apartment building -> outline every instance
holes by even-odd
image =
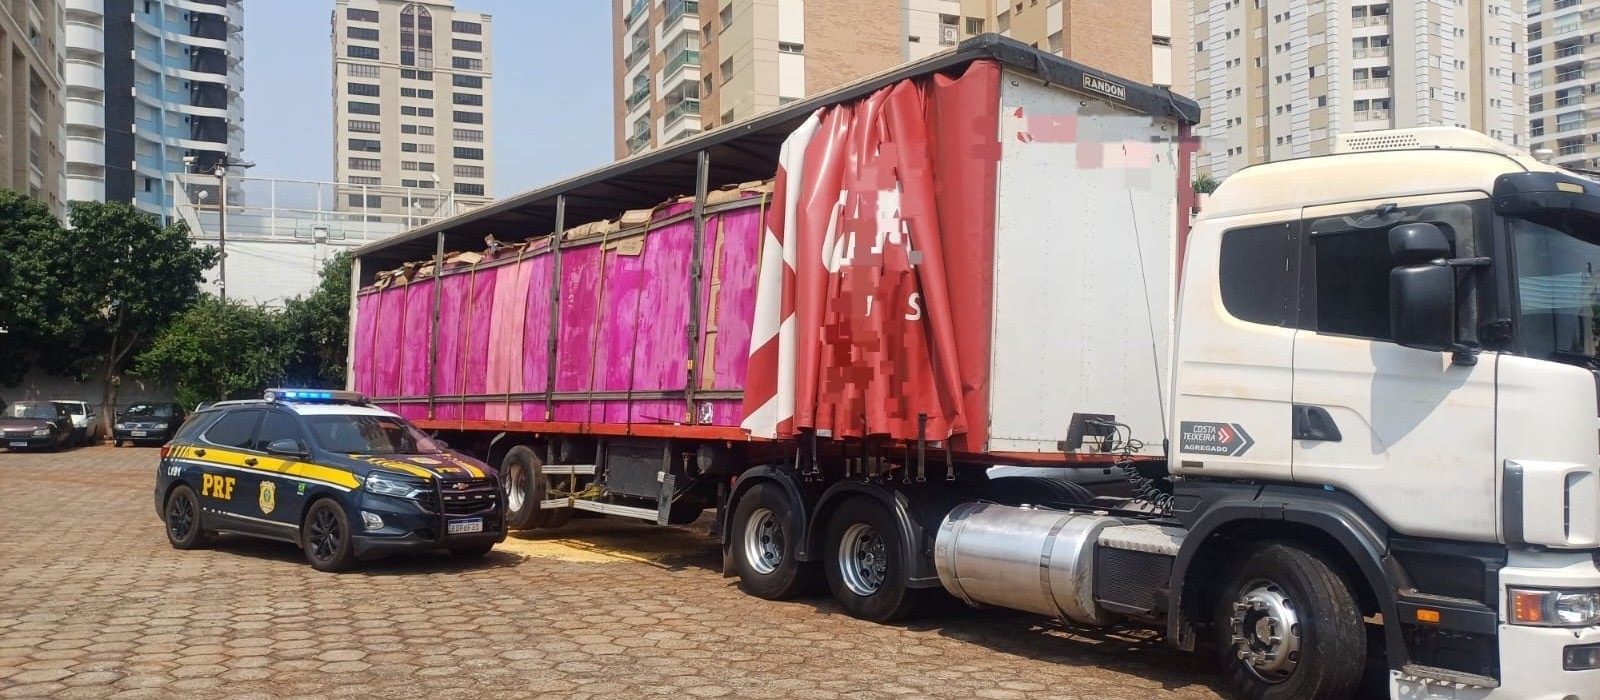
[[[620,158],[766,112],[799,99],[955,46],[965,37],[994,31],[1135,80],[1171,83],[1173,0],[778,0],[614,0],[615,153]]]
[[[66,42],[65,54],[66,195],[69,200],[120,201],[169,220],[175,214],[179,174],[216,172],[218,164],[240,163],[244,144],[242,0],[97,0],[93,2],[68,2],[65,10]],[[216,186],[195,186],[194,197],[203,192],[214,207],[220,202]],[[237,202],[240,193],[230,185],[232,199]]]
[[[43,201],[59,215],[64,213],[63,143],[65,139],[61,105],[64,21],[61,4],[56,0],[0,0],[0,188],[13,190]]]
[[[447,190],[457,205],[469,207],[488,202],[492,195],[491,16],[455,8],[453,0],[336,0],[333,18],[334,179],[347,185],[339,201],[344,211],[365,211],[393,215],[427,215],[445,205],[430,194],[403,194],[413,188]]]
[[[1526,0],[1527,52],[1527,106],[1531,147],[1537,152],[1548,150],[1552,162],[1567,167],[1593,171],[1600,170],[1600,48],[1589,48],[1600,42],[1600,0]]]
[[[1219,178],[1252,163],[1329,153],[1340,133],[1424,126],[1465,126],[1513,145],[1528,146],[1524,99],[1524,0],[1418,0],[1398,3],[1376,0],[1189,0],[1192,11],[1193,86],[1205,120],[1198,130],[1202,142],[1198,170]]]

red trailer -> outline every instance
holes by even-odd
[[[503,470],[513,527],[557,527],[577,510],[683,524],[714,508],[728,564],[752,593],[773,599],[796,594],[830,553],[875,562],[861,570],[827,569],[834,590],[851,613],[878,620],[903,615],[919,590],[940,586],[932,555],[935,531],[952,506],[981,498],[1003,503],[1074,502],[1137,512],[1161,493],[1136,464],[1161,461],[1168,355],[1180,233],[1187,228],[1193,102],[995,36],[984,36],[925,60],[721,129],[362,248],[354,270],[350,387]],[[1083,467],[1136,482],[1118,495],[1091,494],[1078,480],[1036,475],[990,479],[995,467]],[[1136,440],[1116,455],[1085,447],[1083,438],[1108,429],[1094,415],[1116,415]]]

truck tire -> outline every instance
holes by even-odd
[[[327,572],[337,572],[349,569],[356,563],[355,548],[348,518],[343,508],[334,499],[322,498],[313,503],[307,511],[302,527],[302,547],[307,559],[316,570]]]
[[[502,460],[501,469],[506,485],[506,524],[509,529],[522,530],[560,527],[568,522],[572,515],[572,509],[543,510],[538,505],[544,499],[547,489],[542,460],[531,447],[520,445],[510,449]]]
[[[1272,542],[1243,555],[1224,570],[1215,612],[1215,631],[1228,682],[1239,697],[1254,700],[1329,699],[1353,697],[1363,678],[1368,643],[1362,614],[1348,581],[1318,556],[1292,544]]]
[[[808,590],[815,581],[815,567],[794,558],[796,547],[803,533],[790,532],[792,510],[795,506],[781,487],[772,483],[758,483],[741,497],[734,511],[729,540],[735,569],[746,592],[759,598],[770,600],[782,600],[794,597]]]
[[[204,526],[203,514],[198,499],[189,485],[179,485],[168,495],[163,511],[163,520],[170,545],[176,549],[185,550],[196,549],[206,545],[208,538]]]
[[[898,526],[888,509],[877,501],[866,497],[852,497],[839,504],[829,519],[824,547],[823,565],[829,586],[835,597],[850,615],[858,618],[878,622],[889,622],[907,617],[915,607],[918,592],[908,588],[904,562],[904,554]]]
[[[1019,506],[1023,504],[1087,504],[1094,500],[1094,495],[1086,486],[1063,479],[1034,476],[1011,476],[990,479],[986,498],[1006,505]]]

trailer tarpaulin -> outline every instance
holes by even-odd
[[[993,227],[999,66],[989,61],[976,61],[959,77],[936,76],[902,81],[857,101],[820,110],[784,142],[763,243],[742,427],[755,436],[781,438],[808,429],[836,437],[884,436],[907,440],[918,438],[920,417],[926,416],[926,436],[933,441],[960,434],[967,449],[981,449],[984,444],[993,279]]]

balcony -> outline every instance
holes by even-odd
[[[1581,130],[1585,127],[1584,121],[1580,120],[1578,121],[1563,123],[1557,123],[1556,129],[1557,133],[1568,133]]]
[[[633,136],[627,139],[626,144],[629,150],[630,154],[639,152],[650,144],[651,130],[647,129],[637,133]]]
[[[625,101],[627,109],[630,112],[648,101],[650,94],[649,85],[646,84],[627,97]]]
[[[1558,150],[1558,155],[1565,156],[1575,155],[1583,153],[1585,149],[1585,145],[1580,143],[1581,144],[1563,145]]]
[[[1352,86],[1354,90],[1385,90],[1390,87],[1391,79],[1387,77],[1380,78],[1358,79],[1354,79]]]
[[[649,46],[648,42],[636,42],[632,47],[630,51],[624,58],[624,64],[628,70],[633,68],[640,60],[649,55]]]
[[[699,54],[698,50],[683,50],[669,60],[663,73],[665,79],[671,79],[677,71],[686,66],[699,66]]]
[[[668,110],[665,120],[665,124],[670,127],[686,116],[691,115],[699,116],[700,112],[700,101],[697,99],[688,99],[680,102]]]
[[[1386,122],[1390,120],[1391,110],[1387,109],[1372,109],[1368,110],[1357,110],[1354,114],[1355,121],[1379,121]]]
[[[1576,93],[1557,98],[1554,103],[1556,107],[1567,107],[1581,105],[1586,101],[1586,94],[1580,93]]]
[[[1583,44],[1581,42],[1562,47],[1557,49],[1554,54],[1555,59],[1559,59],[1577,56],[1581,56],[1583,52]]]
[[[1375,15],[1377,16],[1357,17],[1353,18],[1352,26],[1356,28],[1377,27],[1388,27],[1390,23],[1390,17],[1387,15]]]
[[[628,12],[624,15],[623,19],[624,25],[630,25],[636,20],[644,16],[647,12],[649,4],[649,0],[635,0]]]
[[[1557,72],[1554,77],[1555,83],[1562,83],[1572,81],[1578,81],[1584,78],[1584,71],[1580,69],[1578,70],[1572,70]]]
[[[668,0],[666,16],[663,26],[670,26],[680,18],[686,16],[697,16],[698,12],[699,4],[697,0]]]

